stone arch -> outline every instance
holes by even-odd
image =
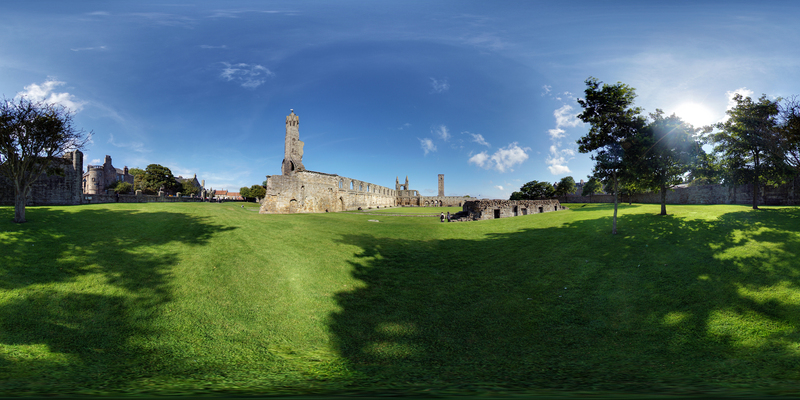
[[[339,207],[340,211],[345,211],[345,207],[343,197],[339,197]]]
[[[351,179],[350,184],[350,190],[354,190],[354,183]]]
[[[360,183],[359,186],[359,191],[363,191],[363,183]]]
[[[298,203],[296,199],[291,199],[289,203],[289,213],[296,213],[298,208]]]
[[[343,189],[344,185],[343,179],[340,179],[339,182],[339,189]]]

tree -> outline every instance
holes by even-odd
[[[555,187],[555,196],[565,196],[574,193],[576,190],[576,186],[574,178],[571,176],[566,176],[557,183]]]
[[[584,185],[582,191],[581,196],[590,196],[590,204],[592,201],[592,195],[601,191],[602,185],[600,181],[594,176],[589,176],[587,181]]]
[[[239,193],[241,197],[246,199],[250,197],[252,197],[250,193],[250,188],[246,187],[241,187],[239,191]]]
[[[529,200],[547,198],[553,197],[555,190],[553,186],[548,182],[541,182],[534,180],[525,184],[521,187],[519,192],[513,192],[512,195],[511,200]]]
[[[661,215],[667,215],[666,208],[666,197],[667,189],[683,182],[683,176],[691,167],[697,159],[701,151],[700,143],[694,138],[696,131],[691,125],[683,121],[675,114],[665,118],[663,110],[657,109],[655,113],[650,114],[652,120],[634,142],[638,150],[637,159],[632,164],[632,171],[636,177],[633,181],[634,186],[660,191],[661,201]]]
[[[184,181],[181,184],[181,192],[183,196],[193,196],[199,193],[199,188],[193,184],[193,179],[188,180]]]
[[[250,196],[250,197],[255,198],[264,198],[266,194],[266,189],[264,186],[258,185],[254,185],[249,188]]]
[[[170,169],[166,167],[156,164],[149,164],[146,169],[144,176],[142,179],[142,185],[146,194],[157,194],[162,187],[167,191],[178,191],[180,187]]]
[[[142,184],[142,181],[145,175],[145,171],[141,169],[137,168],[131,168],[128,173],[134,177],[134,181],[133,186],[134,190],[140,190],[144,191],[144,188]]]
[[[127,182],[123,182],[119,181],[113,189],[114,193],[119,193],[126,194],[131,192],[133,188],[133,185]]]
[[[729,184],[753,183],[752,209],[758,209],[758,196],[761,185],[765,183],[778,184],[786,174],[786,165],[784,159],[784,151],[780,148],[781,141],[778,133],[777,118],[779,111],[778,102],[770,100],[764,95],[756,101],[736,93],[733,99],[737,105],[728,111],[729,119],[716,125],[720,132],[714,134],[715,150],[723,161],[724,181]]]
[[[44,173],[59,174],[60,170],[54,166],[54,161],[62,157],[68,152],[84,149],[92,134],[75,128],[72,124],[73,112],[62,106],[43,102],[35,102],[23,97],[16,99],[3,99],[0,103],[0,174],[8,178],[13,183],[15,194],[15,211],[14,222],[21,223],[26,222],[25,215],[26,200],[31,191],[32,186]]]
[[[583,121],[591,125],[590,131],[578,140],[579,152],[584,153],[594,152],[592,158],[596,163],[593,169],[593,174],[602,179],[608,179],[613,186],[614,200],[614,210],[612,222],[612,234],[617,234],[618,182],[620,175],[626,172],[626,164],[630,157],[626,157],[626,150],[632,145],[631,140],[645,125],[645,119],[640,115],[641,109],[632,105],[636,96],[635,89],[619,82],[613,85],[603,84],[595,78],[591,77],[585,81],[586,86],[584,99],[577,99],[584,111],[577,117]]]
[[[786,162],[800,173],[800,101],[797,96],[793,96],[780,105],[779,115],[780,119],[778,131],[785,151]]]

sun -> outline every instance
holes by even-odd
[[[714,114],[714,113],[705,106],[701,104],[692,102],[688,102],[680,105],[675,109],[674,113],[677,115],[683,120],[691,124],[695,127],[700,127],[714,123],[717,119]]]

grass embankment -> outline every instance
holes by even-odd
[[[481,222],[441,224],[436,218],[379,217],[349,213],[290,215],[258,215],[253,204],[124,204],[28,208],[28,224],[12,224],[13,208],[0,207],[0,393],[261,393],[344,392],[458,393],[551,390],[692,393],[730,390],[769,393],[797,392],[800,367],[799,209],[770,207],[756,212],[745,206],[670,206],[671,216],[658,216],[658,205],[621,206],[618,235],[610,236],[610,205],[571,205],[569,211]]]

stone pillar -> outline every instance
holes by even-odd
[[[439,197],[443,197],[445,196],[444,191],[444,176],[443,174],[439,174],[438,177],[438,195]]]

